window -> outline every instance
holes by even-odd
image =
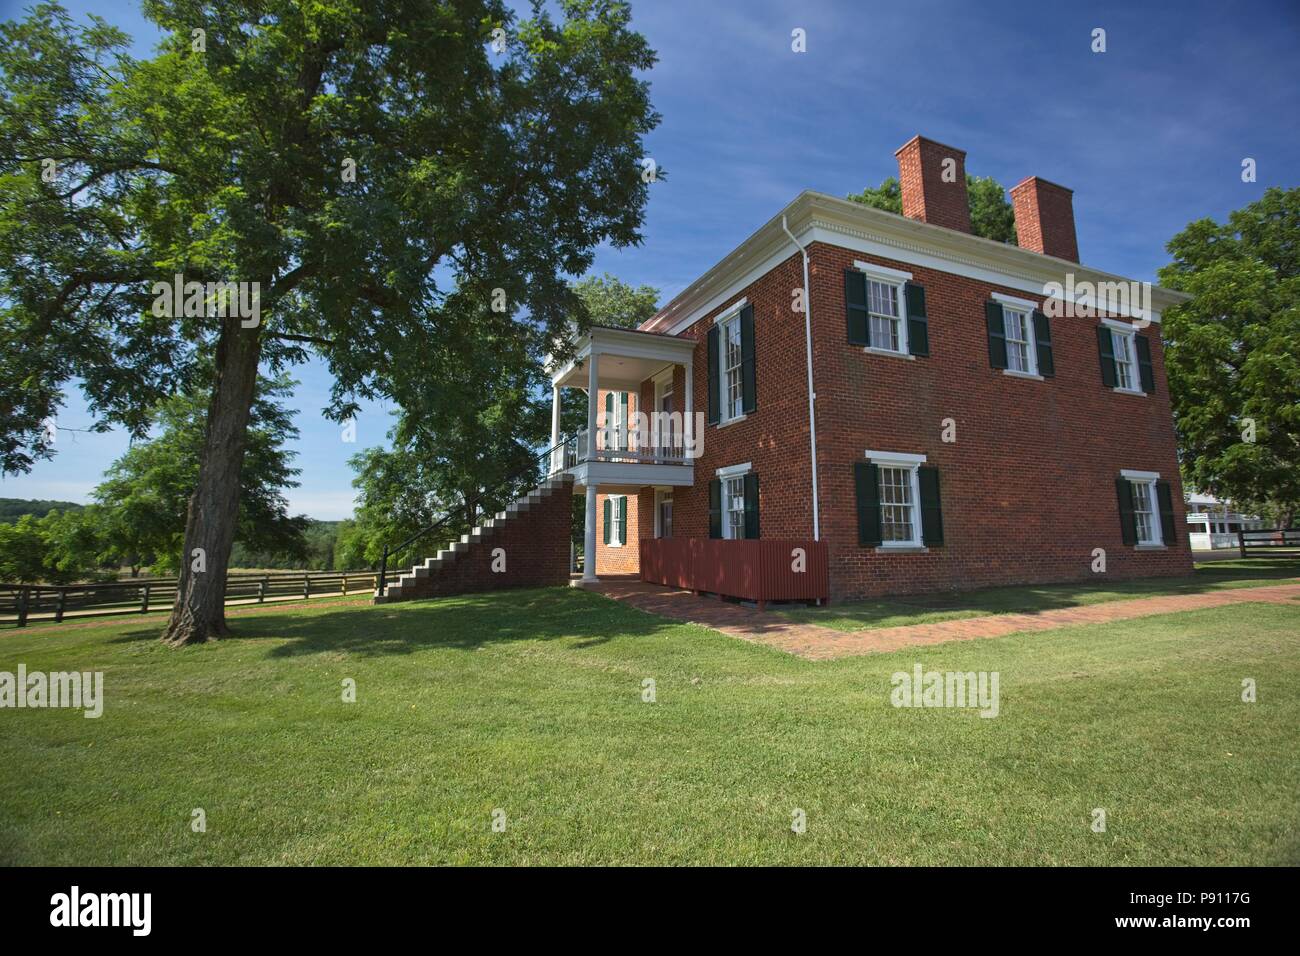
[[[918,544],[916,535],[914,482],[915,468],[895,467],[881,467],[879,471],[882,544]]]
[[[1007,352],[1008,370],[1030,374],[1036,374],[1032,336],[1032,325],[1027,312],[1004,305],[1003,315]]]
[[[609,533],[609,544],[613,547],[619,547],[624,544],[622,532],[625,524],[626,496],[610,496],[610,518],[608,527]]]
[[[1132,345],[1133,333],[1111,328],[1112,343],[1116,375],[1116,388],[1129,391],[1136,391]]]
[[[1159,544],[1160,540],[1157,534],[1157,515],[1154,499],[1154,480],[1131,480],[1134,509],[1134,517],[1138,544]]]
[[[901,343],[900,289],[897,285],[869,278],[867,283],[868,291],[868,312],[870,321],[869,338],[870,347],[884,351],[899,352],[903,351]]]
[[[739,314],[721,323],[722,347],[720,352],[723,395],[721,420],[726,421],[741,417],[743,413],[743,374],[742,369],[743,357]]]
[[[743,539],[745,535],[745,513],[744,480],[742,475],[725,479],[723,483],[724,503],[724,537],[728,539]]]

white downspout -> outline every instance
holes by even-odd
[[[815,393],[813,387],[813,356],[811,334],[811,297],[809,283],[808,253],[788,228],[786,216],[782,216],[782,228],[802,255],[803,281],[803,300],[805,320],[808,409],[810,433],[812,500],[814,541],[820,541],[815,413]]]

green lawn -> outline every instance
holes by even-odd
[[[1244,560],[1229,560],[1200,563],[1191,577],[1155,578],[1111,582],[989,588],[975,591],[915,595],[814,607],[790,606],[779,611],[791,620],[846,631],[909,625],[1009,613],[1026,613],[1153,596],[1191,594],[1223,589],[1275,585],[1300,581],[1300,558],[1255,558]]]
[[[384,606],[306,605],[237,618],[238,637],[192,649],[168,650],[155,641],[157,621],[114,621],[0,635],[0,670],[103,670],[107,705],[99,720],[66,710],[0,710],[0,864],[710,863],[1013,864],[1258,864],[1299,862],[1300,607],[1247,605],[816,663],[632,610],[583,591],[553,589]],[[890,676],[919,662],[928,670],[998,671],[1001,714],[993,720],[959,709],[898,710],[889,704]],[[1258,703],[1240,701],[1242,678],[1258,680]],[[358,702],[341,702],[340,681],[356,680]],[[1091,811],[1107,810],[1108,832],[1091,832]],[[789,830],[794,808],[806,811],[807,833]],[[191,832],[192,809],[206,811],[207,832]],[[642,702],[643,679],[655,679],[657,702]],[[505,811],[505,832],[490,827],[497,807]]]

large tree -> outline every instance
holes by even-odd
[[[1013,208],[1007,197],[1005,188],[992,177],[977,177],[967,174],[966,178],[972,231],[976,235],[1017,246],[1017,238]],[[900,184],[896,177],[889,177],[876,188],[868,187],[860,193],[848,195],[849,200],[902,215],[902,201]]]
[[[1190,293],[1192,300],[1164,311],[1165,362],[1176,424],[1183,474],[1194,487],[1274,517],[1284,527],[1290,527],[1300,507],[1300,187],[1287,190],[1269,188],[1261,199],[1230,214],[1225,224],[1204,218],[1191,223],[1167,244],[1173,261],[1158,272],[1162,285]]]
[[[335,374],[329,417],[346,420],[364,398],[387,396],[409,410],[440,406],[440,384],[473,353],[502,348],[538,356],[562,338],[575,301],[565,277],[585,273],[597,245],[637,243],[648,186],[642,175],[642,137],[658,123],[639,72],[655,61],[642,37],[629,29],[629,9],[615,0],[560,0],[558,20],[536,3],[522,20],[501,0],[319,0],[144,0],[143,13],[167,34],[154,58],[128,58],[126,37],[97,18],[79,26],[59,6],[41,5],[23,22],[0,25],[0,394],[0,466],[21,470],[49,452],[44,426],[77,376],[99,421],[146,433],[157,400],[192,384],[196,365],[208,358],[214,369],[198,483],[189,504],[178,597],[163,639],[181,645],[224,633],[223,584],[236,527],[241,469],[259,365],[277,371],[315,350]],[[213,290],[186,295],[179,315],[154,288],[180,274],[185,282],[260,283],[260,312],[225,309]]]

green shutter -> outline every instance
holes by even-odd
[[[1155,391],[1150,345],[1148,338],[1142,335],[1134,335],[1134,341],[1142,391],[1149,394]]]
[[[921,507],[922,543],[927,546],[942,546],[944,542],[940,494],[939,469],[935,466],[923,465],[918,468],[918,481]]]
[[[1055,369],[1050,322],[1048,316],[1042,312],[1035,310],[1032,317],[1034,329],[1038,373],[1046,377],[1055,375]]]
[[[854,466],[855,472],[855,484],[858,524],[859,546],[876,546],[881,544],[880,509],[878,485],[878,466],[868,462],[856,462]]]
[[[741,310],[739,318],[741,338],[742,410],[745,414],[755,411],[756,406],[755,359],[754,326],[754,311],[752,306],[746,306]]]
[[[1114,345],[1110,328],[1101,324],[1097,329],[1097,333],[1102,380],[1104,385],[1113,388],[1117,386],[1117,376],[1114,353]]]
[[[758,477],[756,473],[750,472],[744,475],[744,522],[746,539],[759,539],[759,492]]]
[[[928,321],[924,286],[910,282],[904,285],[904,295],[907,315],[909,352],[913,355],[929,356]]]
[[[1170,482],[1165,481],[1156,481],[1156,488],[1161,523],[1163,543],[1167,546],[1172,547],[1179,545],[1177,531],[1178,526],[1175,520]]]
[[[1008,365],[1003,312],[1001,304],[996,301],[990,300],[985,303],[986,325],[988,341],[988,353],[991,366],[998,369],[1006,369]]]
[[[715,324],[707,331],[707,367],[708,423],[717,424],[720,418],[719,375],[719,353],[720,345],[719,338],[720,330]]]
[[[1127,479],[1121,478],[1116,480],[1119,514],[1121,523],[1123,544],[1134,545],[1137,541],[1136,516],[1135,518],[1132,485]]]
[[[845,286],[847,337],[850,344],[865,346],[869,345],[869,325],[866,276],[858,270],[848,269],[845,272]]]
[[[611,500],[607,495],[603,502],[603,543],[608,546],[611,542]]]
[[[620,496],[620,502],[618,523],[619,531],[619,540],[621,544],[626,546],[628,544],[627,527],[627,515],[628,511],[627,502],[627,496]]]
[[[709,537],[713,539],[722,538],[721,479],[715,478],[709,481]]]

